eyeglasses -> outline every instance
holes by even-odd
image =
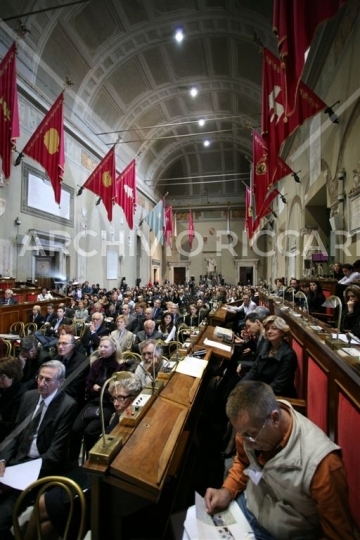
[[[56,379],[51,378],[38,375],[36,378],[37,381],[40,382],[45,382],[45,384],[49,384],[55,381]]]
[[[265,419],[265,420],[258,434],[255,438],[251,436],[246,435],[242,435],[243,439],[245,439],[249,442],[254,443],[256,443],[260,436],[266,424],[270,417],[270,415],[268,415]]]
[[[121,403],[134,396],[130,395],[126,395],[128,396],[121,395],[117,395],[119,396],[113,396],[110,400],[112,403],[117,402]]]

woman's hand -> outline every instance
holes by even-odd
[[[97,384],[94,384],[93,386],[93,390],[96,392],[100,392],[101,388],[102,387]]]

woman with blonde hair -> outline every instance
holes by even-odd
[[[265,339],[250,370],[241,380],[256,380],[264,382],[270,385],[276,395],[288,397],[297,397],[294,381],[295,374],[297,367],[297,359],[295,351],[290,346],[291,335],[290,328],[283,318],[276,316],[270,316],[263,320],[265,331]]]
[[[75,461],[79,456],[82,438],[84,437],[84,445],[88,452],[96,442],[101,432],[100,407],[100,396],[102,388],[107,379],[111,377],[115,372],[128,370],[127,365],[123,360],[121,352],[117,350],[116,342],[109,336],[103,336],[100,340],[98,349],[95,353],[97,358],[90,359],[90,371],[85,383],[86,403],[84,407],[80,412],[73,425],[70,441],[70,460]],[[106,425],[112,416],[113,409],[108,388],[104,391],[103,402],[104,418]]]

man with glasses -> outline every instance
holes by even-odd
[[[261,540],[310,539],[350,540],[356,538],[348,501],[348,491],[344,466],[340,456],[340,448],[335,444],[312,422],[294,410],[288,402],[276,399],[272,389],[264,383],[247,381],[239,384],[230,395],[226,407],[227,414],[237,433],[237,454],[221,489],[208,488],[205,495],[206,508],[209,514],[225,509],[234,498],[252,527],[256,538]]]
[[[152,339],[145,340],[147,341],[142,341],[139,345],[140,352],[142,359],[141,363],[137,366],[135,374],[140,380],[142,384],[142,387],[152,384],[154,382],[154,378],[160,370],[162,366],[163,362],[162,357],[162,348],[157,345],[156,340]]]
[[[65,380],[64,391],[75,400],[78,404],[79,409],[83,407],[85,399],[85,383],[90,367],[89,361],[87,357],[76,349],[76,339],[74,335],[68,334],[59,335],[59,339],[57,345],[57,355],[53,358],[62,362],[65,367]]]
[[[110,331],[104,324],[104,317],[102,313],[98,312],[94,312],[92,315],[90,324],[86,329],[81,339],[83,345],[89,355],[97,349],[99,345],[101,337],[109,335]]]
[[[54,360],[42,364],[37,379],[37,389],[26,392],[22,398],[14,431],[0,444],[0,478],[4,475],[6,467],[35,459],[42,458],[40,477],[56,474],[60,474],[66,470],[67,460],[68,441],[71,428],[77,412],[77,407],[75,401],[61,390],[64,379],[65,369],[61,362]],[[18,490],[8,488],[0,492],[0,539],[5,540],[13,538],[9,530],[12,524],[12,511],[19,494]]]

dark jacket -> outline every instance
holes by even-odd
[[[27,359],[24,366],[23,371],[23,375],[21,381],[20,381],[24,390],[24,391],[31,390],[36,388],[36,384],[35,377],[37,376],[40,366],[45,362],[51,360],[51,355],[50,357],[49,352],[43,349],[38,349],[37,357],[32,359]]]
[[[100,392],[93,391],[93,387],[95,384],[102,386],[107,379],[112,376],[113,373],[128,369],[126,363],[120,364],[117,362],[115,353],[111,357],[96,359],[91,366],[90,371],[86,380],[85,388],[88,399],[98,405],[100,397]],[[104,393],[104,402],[110,403],[110,396],[107,389]]]
[[[137,333],[135,337],[134,343],[132,347],[132,350],[137,353],[140,353],[139,344],[144,341],[148,339],[154,339],[156,340],[163,339],[163,334],[155,329],[154,333],[149,336],[146,335],[145,330],[143,330]]]
[[[85,384],[90,368],[89,358],[74,349],[73,354],[65,365],[66,369],[65,376],[65,381],[62,389],[65,393],[73,398],[77,402],[79,406],[83,406],[85,398]],[[57,355],[53,358],[64,363],[64,356]],[[76,371],[77,375],[73,377],[71,377]],[[70,376],[72,380],[68,382]]]
[[[32,315],[30,315],[29,320],[29,322],[32,322],[36,324],[37,326],[37,328],[39,328],[44,324],[45,320],[44,316],[40,314],[38,314],[35,318],[34,320]]]
[[[94,333],[91,333],[90,327],[87,327],[81,339],[82,343],[88,354],[92,353],[91,349],[96,350],[99,345],[101,337],[109,335],[110,331],[103,323],[98,327]]]
[[[352,331],[355,335],[359,335],[360,320],[360,304],[355,304],[353,313],[349,313],[346,306],[343,312],[341,323],[340,327],[341,331]]]
[[[24,389],[20,382],[15,382],[10,386],[1,390],[0,399],[0,442],[11,432],[14,427]]]
[[[261,381],[270,385],[277,396],[292,397],[297,397],[294,382],[295,373],[297,368],[297,358],[294,351],[287,342],[283,341],[280,346],[276,354],[272,356],[267,355],[272,345],[265,339],[250,370],[241,380]]]
[[[77,410],[76,402],[69,396],[60,390],[50,404],[40,425],[37,437],[37,447],[42,460],[42,466],[40,472],[41,477],[55,474],[59,474],[66,469],[67,463],[67,459],[68,441],[71,428],[76,416]],[[37,390],[32,390],[25,393],[22,398],[16,423],[16,427],[23,422],[27,418],[31,419],[39,400],[39,394]],[[25,430],[21,430],[16,436],[11,438],[11,433],[9,436],[9,442],[0,454],[0,458],[6,460],[7,464],[12,465],[16,464],[15,458],[17,449],[20,443]]]

